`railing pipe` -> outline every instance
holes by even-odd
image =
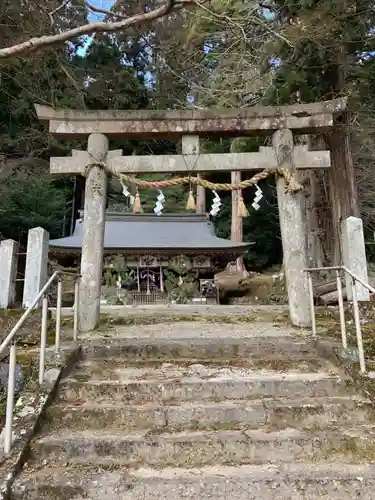
[[[6,417],[4,432],[4,453],[8,454],[11,449],[13,438],[13,415],[16,379],[16,346],[15,337],[18,332],[36,305],[42,300],[42,313],[41,336],[39,367],[39,384],[43,384],[45,369],[45,357],[47,341],[48,317],[48,300],[46,293],[51,285],[58,276],[63,275],[72,275],[76,277],[78,283],[78,278],[77,274],[58,270],[54,272],[29,306],[22,315],[0,346],[0,353],[1,355],[10,344],[7,396]],[[57,301],[56,324],[56,350],[60,350],[61,318],[62,294],[62,282],[59,278],[58,286]],[[77,338],[78,322],[78,304],[75,309],[74,319],[75,325],[74,337]],[[76,305],[78,302],[78,284],[75,287]]]
[[[336,272],[338,299],[340,315],[340,321],[342,341],[343,348],[347,349],[347,341],[343,295],[341,279],[341,271],[349,275],[352,292],[352,298],[353,314],[356,332],[356,338],[358,351],[360,370],[362,374],[366,374],[366,365],[362,333],[361,328],[359,307],[357,294],[356,281],[370,292],[375,294],[375,288],[371,286],[345,266],[333,266],[331,267],[321,267],[305,269],[309,277],[309,288],[310,290],[311,274],[313,272],[335,270]],[[313,324],[313,333],[315,328]]]
[[[349,269],[344,266],[342,266],[342,269],[353,278],[357,281],[364,287],[369,291],[372,293],[375,293],[375,288],[370,285],[362,280],[360,277],[355,274]]]
[[[74,304],[74,308],[73,315],[74,313],[73,320],[73,340],[75,341],[77,340],[78,332],[78,327],[79,307],[79,296],[80,278],[77,278],[75,282]]]
[[[327,267],[322,267],[306,268],[305,271],[307,272],[311,272],[330,271],[334,271],[343,269],[343,266],[331,266]]]
[[[6,348],[12,341],[14,337],[19,329],[24,323],[34,308],[40,301],[43,296],[50,286],[55,279],[60,273],[59,271],[55,271],[51,277],[43,287],[36,297],[32,303],[26,310],[5,339],[0,346],[0,353],[1,355]]]
[[[64,275],[77,276],[77,274],[58,270],[59,271],[55,271],[40,291],[30,306],[26,310],[5,339],[0,346],[0,354],[2,354],[12,341],[14,337],[19,329],[24,323],[32,311],[35,307],[40,301],[46,292],[58,275]]]
[[[355,323],[357,344],[358,350],[360,369],[361,373],[366,373],[366,369],[364,352],[362,335],[360,322],[359,309],[357,297],[356,283],[355,282],[356,280],[353,276],[351,280],[352,289],[353,311],[354,319]]]
[[[372,293],[375,293],[375,288],[370,285],[362,280],[362,279],[345,266],[329,266],[331,267],[326,267],[306,268],[305,271],[308,272],[331,271],[335,271],[342,270],[348,274],[357,281],[368,290]]]
[[[9,454],[12,445],[13,437],[13,412],[15,392],[16,378],[16,343],[13,341],[10,348],[8,380],[7,395],[6,420],[5,425],[4,448],[4,454]]]
[[[314,297],[313,286],[312,275],[310,271],[308,274],[309,297],[310,299],[311,318],[312,324],[312,333],[315,338],[317,332],[316,329],[316,321],[315,310]]]
[[[60,278],[59,278],[57,286],[57,295],[56,316],[55,341],[55,350],[57,354],[60,350],[61,326],[61,320],[62,298],[62,282]]]
[[[42,313],[41,336],[40,350],[39,365],[39,385],[43,384],[44,380],[45,366],[45,357],[47,341],[48,319],[48,298],[45,296],[43,299]]]
[[[347,341],[346,328],[345,317],[342,286],[341,275],[340,270],[336,270],[337,289],[338,295],[338,299],[340,319],[340,323],[342,342],[343,348],[346,349],[347,347]]]

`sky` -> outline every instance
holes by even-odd
[[[108,10],[110,10],[110,9],[114,3],[115,0],[91,0],[91,2],[94,6]],[[101,14],[97,13],[91,13],[88,17],[89,21],[94,22],[100,21],[105,17]],[[91,37],[87,37],[87,40],[84,46],[78,50],[78,55],[83,56],[84,56],[86,51],[89,46],[91,41]]]
[[[91,0],[91,2],[94,6],[108,10],[110,10],[110,9],[114,3],[114,0]],[[91,14],[89,17],[90,20],[95,21],[99,20],[102,16],[98,14]]]

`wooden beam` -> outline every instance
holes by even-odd
[[[242,217],[238,213],[238,209],[239,201],[242,196],[242,190],[234,190],[231,192],[232,204],[231,231],[231,240],[236,243],[243,242],[243,221]],[[231,184],[237,184],[241,182],[241,172],[237,171],[231,171]],[[241,275],[245,272],[244,264],[244,260],[242,255],[236,259],[237,270]]]
[[[186,135],[182,136],[181,147],[183,155],[196,155],[195,158],[200,154],[200,140],[198,135]],[[206,213],[206,189],[200,185],[196,185],[196,213]],[[197,174],[197,176],[201,176],[201,174]]]
[[[118,172],[131,174],[136,173],[166,173],[195,174],[199,172],[228,171],[241,171],[262,170],[266,168],[276,168],[279,162],[272,148],[260,148],[260,152],[249,153],[203,154],[199,156],[193,155],[159,155],[137,156],[115,156],[109,155],[107,162],[108,169]],[[308,151],[305,146],[296,146],[293,152],[292,159],[296,167],[300,169],[317,169],[330,167],[330,151]],[[52,157],[50,161],[50,174],[73,174],[78,175],[84,173],[85,167],[94,161],[86,153],[84,153],[70,157]]]

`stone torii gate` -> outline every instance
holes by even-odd
[[[84,217],[84,232],[81,265],[80,314],[80,331],[89,331],[97,327],[100,317],[100,295],[102,272],[105,217],[108,172],[137,173],[189,173],[201,174],[214,171],[245,172],[281,166],[290,170],[330,168],[330,151],[309,151],[306,146],[294,146],[293,133],[303,134],[326,133],[333,127],[334,115],[344,110],[346,103],[340,99],[322,103],[275,107],[259,107],[243,109],[164,111],[86,111],[55,109],[44,106],[36,106],[37,115],[42,122],[49,124],[49,132],[59,139],[77,139],[88,138],[87,151],[73,151],[71,157],[50,158],[50,174],[67,175],[86,175]],[[282,241],[291,322],[298,326],[309,326],[311,322],[307,278],[303,270],[307,267],[306,232],[302,193],[286,193],[284,177],[277,177],[277,189]],[[182,155],[140,156],[122,156],[121,150],[109,151],[109,138],[156,138],[182,139]],[[212,135],[225,136],[272,135],[272,147],[262,147],[254,153],[199,154],[199,138]]]

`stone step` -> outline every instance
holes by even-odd
[[[242,368],[256,372],[263,370],[281,372],[293,371],[308,372],[315,372],[325,370],[329,370],[336,374],[338,370],[328,361],[318,357],[314,354],[293,358],[278,355],[255,359],[239,357],[210,359],[198,358],[181,358],[177,361],[173,358],[165,358],[161,360],[157,358],[137,359],[125,361],[121,358],[101,359],[88,359],[79,362],[74,371],[74,378],[82,380],[106,379],[115,380],[121,378],[145,378],[149,373],[153,375],[158,374],[163,377],[168,376],[168,371],[174,376],[197,374],[206,376],[213,373],[221,373],[226,370],[237,368]]]
[[[236,339],[232,337],[212,338],[175,338],[171,339],[153,338],[141,339],[133,338],[115,338],[109,337],[103,341],[98,342],[94,340],[83,348],[84,357],[91,359],[121,357],[124,363],[128,360],[132,361],[151,358],[164,359],[195,358],[208,359],[238,357],[253,359],[276,355],[292,358],[311,355],[318,357],[313,343],[301,338],[295,338],[291,336],[279,335],[251,337],[249,326],[249,337]],[[196,327],[193,323],[192,328]]]
[[[295,464],[282,468],[268,465],[228,467],[219,466],[194,469],[168,469],[158,470],[146,468],[135,470],[130,473],[126,470],[106,471],[89,468],[48,468],[38,471],[26,470],[13,486],[11,500],[80,500],[84,498],[90,500],[101,500],[105,498],[109,500],[206,500],[210,499],[225,500],[232,498],[236,500],[303,500],[337,500],[350,499],[373,500],[375,485],[375,467],[371,465],[357,466],[333,463],[321,466],[309,464]]]
[[[101,380],[84,382],[71,378],[63,380],[58,398],[69,403],[76,403],[80,401],[94,401],[101,404],[130,402],[134,404],[141,404],[154,401],[176,403],[183,401],[218,401],[232,399],[254,399],[275,397],[298,398],[340,396],[348,394],[348,381],[326,372],[310,373],[284,373],[266,372],[256,373],[243,370],[233,370],[229,373],[205,378],[197,376],[169,378],[126,379],[120,380]]]
[[[69,430],[58,434],[48,434],[34,442],[31,447],[32,458],[37,462],[42,460],[55,465],[79,464],[94,465],[113,468],[117,466],[138,467],[145,465],[158,468],[173,467],[197,467],[216,464],[221,465],[299,462],[326,460],[334,458],[356,463],[365,463],[375,457],[375,440],[367,428],[335,432],[311,433],[293,429],[271,432],[256,430],[228,431],[199,431],[176,433],[155,433],[149,432],[126,434],[115,430],[95,431],[90,430],[73,433]]]
[[[265,399],[252,401],[234,400],[207,403],[203,402],[192,402],[179,405],[157,405],[153,404],[139,405],[125,405],[88,403],[76,406],[62,403],[49,408],[47,415],[50,429],[65,427],[74,430],[86,430],[89,421],[92,430],[114,428],[127,430],[138,429],[163,429],[167,431],[198,429],[234,429],[266,427],[272,429],[282,429],[288,427],[303,429],[322,429],[355,423],[359,424],[374,418],[375,413],[371,402],[358,398],[350,397],[317,398],[292,400]]]
[[[151,363],[133,361],[132,365],[116,359],[106,361],[102,360],[86,360],[79,363],[73,373],[72,378],[81,382],[109,380],[125,381],[141,379],[176,379],[184,377],[199,377],[203,378],[229,376],[242,376],[246,374],[273,373],[284,373],[293,372],[298,373],[311,372],[316,373],[329,371],[332,375],[339,372],[328,362],[311,357],[298,359],[277,358],[253,360],[241,358],[219,359],[214,362],[208,360],[197,362],[193,360],[183,362],[177,361],[168,362],[156,361]]]

